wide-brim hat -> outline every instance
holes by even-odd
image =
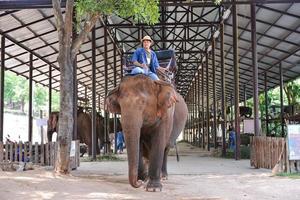
[[[141,42],[142,44],[144,40],[152,41],[151,42],[152,45],[154,43],[150,36],[147,35],[145,36],[141,39]]]

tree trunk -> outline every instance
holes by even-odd
[[[60,56],[59,54],[58,60],[60,68],[61,77],[60,84],[60,105],[59,122],[58,143],[58,151],[57,158],[55,166],[55,171],[62,174],[67,174],[70,170],[70,164],[69,166],[70,158],[70,146],[72,138],[73,128],[74,130],[73,123],[73,116],[74,108],[73,110],[74,104],[73,100],[74,92],[74,82],[73,75],[74,71],[73,66],[73,62],[70,57],[70,53],[67,51],[60,51]]]

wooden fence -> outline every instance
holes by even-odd
[[[0,163],[3,162],[31,162],[35,164],[50,166],[54,166],[57,155],[56,156],[57,143],[53,142],[48,143],[44,144],[38,144],[37,142],[33,144],[30,142],[21,143],[23,142],[16,143],[8,142],[7,141],[4,145],[1,141],[0,144]],[[75,151],[74,156],[71,157],[71,168],[73,169],[79,166],[79,141],[72,141],[75,142]]]
[[[262,136],[252,136],[250,140],[251,152],[251,156],[250,160],[251,166],[255,167],[256,168],[262,168],[273,169],[277,163],[282,162],[285,164],[287,160],[286,157],[286,143],[285,138],[266,137]]]

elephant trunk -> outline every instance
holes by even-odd
[[[136,128],[129,127],[131,128],[127,128],[123,126],[123,130],[124,132],[126,145],[127,151],[128,162],[128,166],[129,182],[132,187],[137,188],[141,186],[142,185],[142,181],[140,180],[138,180],[138,170],[139,156],[139,152],[140,132],[140,128],[136,127]]]

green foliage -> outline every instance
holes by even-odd
[[[52,91],[52,111],[59,111],[60,109],[60,93],[56,91]]]
[[[35,110],[38,112],[39,110],[43,110],[45,106],[47,106],[48,99],[47,96],[48,98],[48,93],[47,88],[41,86],[37,84],[35,84],[34,93],[34,98],[33,96]]]
[[[276,174],[276,176],[287,177],[293,179],[300,179],[300,172],[288,173],[285,172],[283,173]]]
[[[285,84],[284,89],[285,92],[287,96],[288,101],[290,105],[299,104],[300,102],[300,86],[299,81],[292,81],[290,82]]]
[[[111,154],[109,155],[97,155],[95,162],[96,161],[101,161],[99,162],[104,161],[124,161],[124,158],[122,158],[116,155]],[[90,157],[83,157],[79,159],[81,160],[79,161],[84,162],[88,162],[95,161]]]
[[[4,98],[4,102],[6,106],[9,110],[12,109],[10,112],[16,112],[12,110],[21,110],[24,114],[25,110],[25,105],[28,105],[29,99],[29,83],[27,79],[23,77],[17,75],[9,71],[5,71],[5,85]],[[39,117],[39,110],[47,110],[48,102],[48,88],[42,86],[38,84],[33,83],[33,104],[34,114]],[[59,93],[55,91],[52,91],[52,110],[59,110]]]
[[[78,22],[83,22],[88,19],[93,15],[104,15],[108,16],[113,14],[124,18],[133,17],[134,22],[142,22],[150,24],[158,23],[159,13],[158,0],[78,0],[75,5],[76,7],[76,17]]]

